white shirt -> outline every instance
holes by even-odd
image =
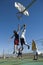
[[[25,44],[27,44],[25,36],[26,30],[25,28],[22,32],[21,37],[22,38],[24,38]]]
[[[24,29],[21,35],[21,39],[22,38],[26,39],[25,38],[26,29]]]

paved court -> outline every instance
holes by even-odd
[[[37,60],[27,59],[22,59],[24,58],[20,59],[17,58],[13,59],[0,59],[0,65],[43,65],[43,59],[40,59],[36,61]]]

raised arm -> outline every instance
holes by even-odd
[[[10,37],[12,38],[11,39],[15,36],[14,35]]]
[[[20,32],[20,25],[18,24],[17,34],[18,33]]]

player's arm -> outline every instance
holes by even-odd
[[[17,31],[18,35],[20,31],[20,25],[18,23],[18,27]]]
[[[15,36],[14,35],[10,37],[12,38],[11,39]]]

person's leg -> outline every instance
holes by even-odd
[[[16,53],[18,53],[18,49],[19,41],[20,40],[16,39],[14,41],[14,50],[13,54]]]
[[[26,39],[23,39],[24,46],[25,44],[28,48],[29,50],[30,46],[27,44]]]
[[[30,48],[31,47],[27,44],[24,44],[28,47],[29,50]]]
[[[16,53],[16,45],[14,45],[14,50],[13,54]]]
[[[18,51],[18,45],[15,45],[15,52],[17,55]]]
[[[21,52],[21,56],[22,58],[22,54]]]
[[[23,42],[24,44],[22,37],[20,40],[22,51],[23,49]]]
[[[34,54],[34,59],[32,60],[35,60],[35,56]]]
[[[36,52],[36,60],[38,60],[38,52]]]
[[[36,60],[36,51],[35,50],[33,51],[34,59],[32,60]]]
[[[15,53],[15,55],[18,51],[18,46],[16,45],[14,45],[14,49],[13,54]]]
[[[16,53],[18,53],[18,46],[16,45],[15,44],[13,54]]]
[[[13,55],[15,52],[15,38],[14,41],[14,48]]]
[[[19,56],[19,51],[17,56],[18,58]]]
[[[13,55],[15,52],[15,46],[14,44],[14,48]]]
[[[38,54],[37,56],[37,61],[38,59]]]
[[[26,45],[28,48],[29,50],[30,46],[26,43],[24,38],[21,39],[21,45],[23,50],[23,45]]]

